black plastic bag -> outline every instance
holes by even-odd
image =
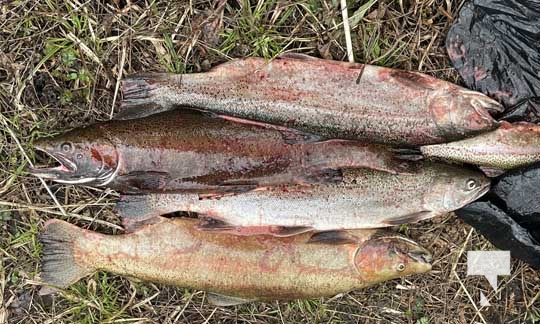
[[[527,263],[534,268],[540,269],[540,246],[536,240],[532,238],[529,231],[520,225],[499,208],[489,201],[478,201],[472,203],[457,211],[456,214],[467,223],[477,229],[483,235],[489,239],[491,243],[501,250],[509,250],[512,257],[519,259]]]
[[[455,68],[457,69],[469,88],[482,92],[499,101],[509,110],[513,110],[512,119],[521,114],[521,120],[540,121],[540,52],[540,0],[474,0],[465,4],[460,12],[459,17],[449,31],[446,41],[447,50]],[[531,119],[527,118],[532,115]]]
[[[446,41],[447,50],[454,66],[458,71],[468,87],[496,99],[506,107],[505,111],[499,118],[512,122],[525,121],[540,123],[540,0],[472,0],[464,5],[460,12],[459,17],[449,31]],[[536,165],[506,173],[494,180],[492,190],[480,201],[475,202],[457,211],[457,215],[480,232],[499,249],[511,250],[511,255],[528,263],[535,268],[540,268],[540,166]]]
[[[509,216],[522,226],[528,229],[538,242],[540,242],[540,165],[537,164],[532,166],[524,168],[509,171],[498,178],[493,182],[491,192],[493,197],[491,200],[504,209]]]
[[[494,179],[490,192],[478,201],[472,203],[456,211],[456,215],[472,226],[498,248],[502,250],[510,250],[512,256],[526,262],[535,268],[540,268],[540,163],[527,167],[510,171]]]

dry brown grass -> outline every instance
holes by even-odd
[[[146,71],[190,72],[205,70],[232,57],[251,55],[272,57],[283,51],[297,51],[340,60],[347,60],[339,1],[305,0],[294,4],[284,1],[219,1],[157,1],[130,0],[96,1],[19,0],[0,2],[0,209],[2,267],[0,271],[0,323],[331,323],[531,323],[540,319],[540,274],[519,262],[512,263],[512,275],[502,278],[499,291],[493,292],[486,280],[478,277],[466,277],[466,250],[493,249],[488,242],[468,226],[451,216],[402,227],[402,231],[421,242],[435,254],[435,265],[431,273],[388,282],[371,288],[328,299],[247,305],[230,308],[216,308],[206,304],[205,293],[138,282],[104,273],[91,276],[56,297],[40,298],[37,293],[40,248],[35,236],[45,220],[54,217],[66,219],[83,227],[110,233],[119,232],[118,221],[110,206],[118,194],[108,190],[43,183],[23,172],[23,167],[37,159],[32,150],[32,140],[68,128],[109,118],[119,98],[118,79],[135,72]],[[356,61],[426,72],[448,80],[460,82],[444,51],[444,37],[462,1],[451,0],[371,0],[348,3],[353,50]],[[492,300],[492,307],[477,309],[480,290]]]

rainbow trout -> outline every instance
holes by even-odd
[[[43,248],[41,280],[45,283],[54,287],[64,288],[97,270],[102,270],[147,281],[207,291],[209,300],[216,305],[227,306],[258,300],[284,300],[330,296],[408,275],[427,272],[431,269],[431,256],[429,252],[414,242],[393,232],[370,230],[327,232],[315,234],[306,234],[285,238],[265,236],[236,236],[219,233],[209,233],[196,230],[197,219],[173,219],[157,218],[154,223],[142,225],[135,232],[121,235],[105,235],[82,229],[61,220],[49,220],[40,235]],[[48,293],[46,288],[41,293]]]
[[[324,184],[308,186],[289,186],[262,188],[243,194],[222,196],[217,199],[202,199],[198,194],[161,194],[130,196],[122,196],[116,207],[127,229],[134,220],[142,220],[177,211],[196,212],[204,220],[198,228],[205,230],[225,231],[240,235],[271,234],[278,236],[286,236],[308,231],[320,231],[342,229],[375,228],[414,222],[446,213],[458,209],[484,195],[489,190],[490,180],[481,172],[443,164],[423,163],[414,174],[393,175],[383,172],[365,169],[344,170],[342,183],[336,184]]]
[[[339,168],[366,167],[393,172],[407,172],[409,164],[394,159],[394,154],[380,146],[365,144],[344,140],[331,140],[321,141],[317,136],[260,123],[238,123],[205,113],[186,110],[176,110],[131,120],[112,120],[73,130],[54,138],[37,140],[35,148],[52,156],[60,165],[55,167],[29,168],[27,172],[61,183],[106,186],[120,191],[133,193],[140,192],[186,191],[209,192],[236,192],[250,190],[257,187],[284,184],[305,184],[340,180]]]
[[[410,72],[375,66],[319,59],[301,54],[286,54],[270,61],[260,58],[237,59],[220,65],[205,73],[183,74],[150,74],[135,76],[122,81],[123,96],[121,118],[132,118],[163,110],[173,109],[175,105],[190,105],[216,113],[290,127],[326,137],[358,140],[404,146],[414,146],[446,142],[465,138],[496,128],[498,124],[488,112],[498,113],[503,111],[502,105],[484,95],[418,72]]]
[[[424,146],[420,148],[423,155],[427,157],[442,159],[457,162],[473,164],[494,169],[507,170],[531,164],[540,160],[540,126],[535,124],[523,122],[515,123],[510,123],[503,121],[498,129],[475,137],[459,141],[444,144]]]

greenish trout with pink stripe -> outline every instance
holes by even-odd
[[[39,237],[43,247],[41,279],[45,284],[60,288],[65,288],[97,270],[102,270],[147,281],[207,291],[208,300],[216,305],[225,306],[260,300],[286,300],[304,298],[328,297],[403,276],[427,272],[431,269],[431,254],[412,240],[389,231],[369,230],[329,232],[313,234],[307,233],[285,238],[266,236],[236,236],[227,234],[202,232],[197,229],[198,220],[156,218],[153,223],[142,225],[134,232],[122,235],[105,235],[82,229],[61,220],[49,220]]]

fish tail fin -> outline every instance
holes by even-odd
[[[61,288],[65,288],[93,272],[95,270],[76,263],[74,253],[74,243],[78,240],[81,235],[81,229],[62,220],[54,219],[46,222],[43,231],[39,234],[39,239],[43,246],[42,255],[42,267],[41,278],[43,282],[49,286]],[[39,293],[43,295],[55,292],[54,288],[44,286]]]
[[[124,101],[137,100],[141,100],[144,102],[150,101],[153,95],[152,91],[158,88],[162,85],[165,84],[170,77],[167,73],[142,73],[140,74],[136,74],[130,77],[123,79],[120,86],[123,96]]]
[[[115,118],[120,120],[140,118],[163,111],[169,110],[170,108],[156,103],[157,95],[155,90],[165,85],[171,76],[165,73],[147,73],[145,74],[137,74],[122,80],[120,88],[123,95],[123,98],[119,106],[119,110],[115,117]]]
[[[138,226],[140,224],[147,220],[161,215],[162,213],[151,205],[149,195],[122,195],[115,206],[115,210],[122,219],[122,223],[126,232],[133,232]]]

